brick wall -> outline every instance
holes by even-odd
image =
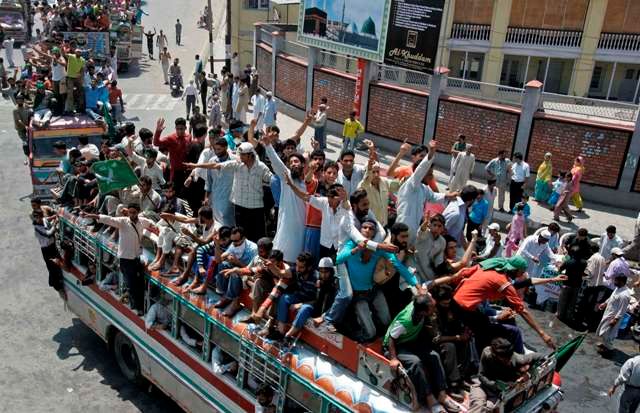
[[[327,112],[327,117],[334,121],[342,123],[349,115],[353,108],[353,100],[355,92],[355,78],[342,76],[326,71],[317,69],[314,70],[313,99],[313,109],[315,110],[320,103],[321,97],[327,97],[329,108]]]
[[[491,108],[453,101],[442,98],[439,103],[435,137],[438,142],[438,151],[449,153],[452,146],[456,139],[458,134],[465,134],[468,143],[474,145],[474,152],[476,160],[486,162],[497,156],[498,150],[503,149],[511,153],[516,133],[519,116],[515,113],[497,108]]]
[[[272,58],[271,51],[266,50],[260,47],[256,47],[256,62],[257,68],[259,75],[259,86],[267,90],[271,90],[272,86],[272,78],[271,74],[272,68]]]
[[[398,89],[371,83],[369,91],[369,101],[367,115],[367,132],[401,141],[405,139],[414,144],[421,144],[423,138],[428,97],[424,94],[413,93],[407,90]]]
[[[303,110],[306,108],[306,76],[307,66],[300,64],[278,55],[276,66],[276,87],[275,96]]]
[[[625,160],[625,155],[632,132],[593,126],[580,123],[536,118],[533,125],[527,156],[532,172],[536,170],[543,158],[545,152],[551,152],[553,157],[554,174],[571,169],[574,158],[580,155],[585,156],[585,172],[582,182],[617,188],[619,176]]]
[[[640,163],[637,167],[636,174],[635,178],[634,183],[633,191],[638,192],[640,192]]]

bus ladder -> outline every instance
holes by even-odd
[[[243,335],[240,340],[240,350],[238,380],[243,380],[245,373],[252,375],[259,382],[267,383],[273,387],[279,394],[277,411],[282,411],[286,397],[287,380],[288,376],[281,360],[266,353],[247,337]]]
[[[78,228],[74,228],[73,240],[74,250],[74,259],[76,262],[80,262],[80,254],[85,255],[89,261],[96,262],[96,251],[97,249],[95,241],[93,238],[88,236],[87,233]]]

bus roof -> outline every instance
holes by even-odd
[[[45,138],[65,136],[98,135],[102,135],[105,131],[105,129],[87,116],[82,115],[80,116],[54,116],[51,121],[48,127],[43,129],[32,128],[32,138]]]

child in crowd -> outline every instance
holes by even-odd
[[[488,213],[489,205],[488,201],[485,198],[485,191],[479,188],[477,197],[473,204],[471,205],[469,213],[469,219],[467,224],[466,237],[468,241],[470,241],[473,230],[478,230],[478,233],[482,233],[482,225]]]
[[[552,187],[552,193],[547,201],[549,205],[551,210],[553,210],[555,205],[566,186],[567,181],[566,178],[567,172],[560,172],[558,178],[553,182]]]
[[[508,227],[509,232],[508,233],[505,248],[505,257],[511,257],[513,253],[517,250],[520,241],[526,237],[526,220],[524,214],[525,204],[521,202],[514,207],[515,212],[512,220]]]
[[[523,215],[526,223],[527,222],[531,213],[530,205],[528,204],[530,197],[531,196],[527,193],[523,193],[521,202],[523,205]],[[512,214],[516,215],[516,207],[515,205],[513,211],[512,209]]]

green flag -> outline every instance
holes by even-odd
[[[106,193],[134,185],[138,183],[138,179],[134,172],[126,160],[120,160],[112,160],[102,161],[94,163],[91,169],[96,176],[98,184],[99,190],[102,193]]]
[[[555,370],[559,372],[562,369],[582,343],[586,336],[586,334],[582,334],[569,341],[560,347],[555,351],[557,362]]]

